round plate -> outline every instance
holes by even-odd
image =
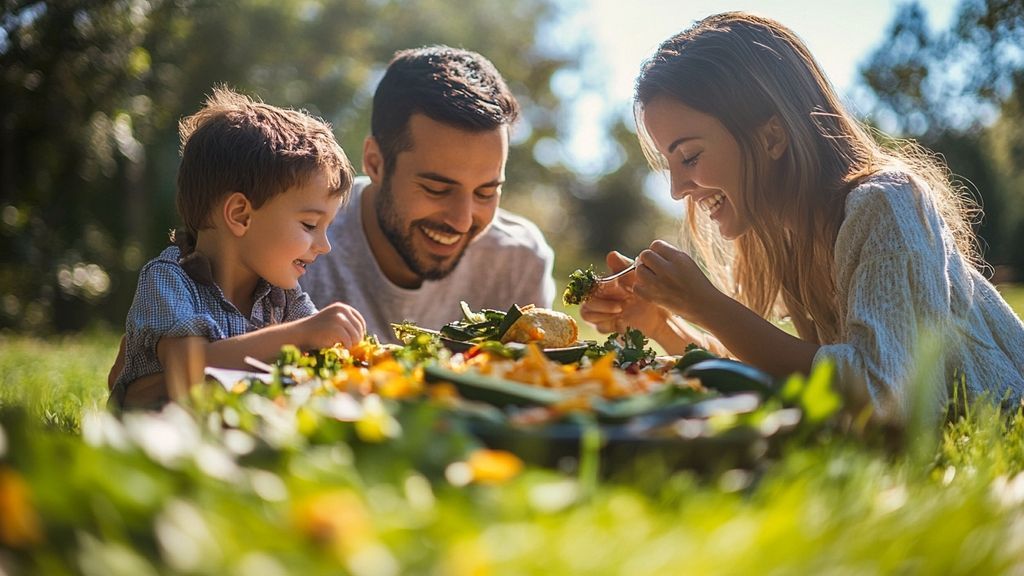
[[[552,360],[565,364],[577,362],[582,358],[589,345],[587,342],[581,342],[572,346],[559,348],[546,348],[542,350],[545,355]],[[456,340],[444,337],[441,337],[441,343],[447,348],[453,352],[458,353],[467,351],[475,345],[475,343]]]

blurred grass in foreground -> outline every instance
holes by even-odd
[[[104,404],[106,375],[119,335],[96,333],[54,340],[0,336],[0,497],[5,506],[0,529],[0,573],[154,574],[159,573],[230,574],[338,573],[395,575],[408,573],[465,574],[1024,574],[1024,420],[981,405],[935,432],[934,449],[924,455],[889,447],[884,435],[836,431],[786,444],[752,470],[725,470],[705,476],[669,469],[653,458],[586,491],[573,473],[531,468],[505,484],[457,486],[414,465],[426,449],[457,449],[461,436],[453,431],[440,434],[405,420],[407,446],[359,444],[343,437],[317,444],[302,441],[299,430],[327,426],[314,420],[276,421],[261,435],[236,434],[223,445],[209,436],[224,432],[218,420],[200,424],[186,417],[134,421],[125,426],[92,414],[84,439],[61,431],[78,430],[84,410]],[[1024,289],[1003,290],[1020,311]],[[13,524],[12,510],[30,521]]]

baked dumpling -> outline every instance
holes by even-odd
[[[578,337],[578,327],[574,319],[565,313],[543,308],[528,308],[523,310],[522,316],[514,322],[501,338],[502,343],[515,342],[526,343],[535,342],[543,348],[560,348],[575,345]]]

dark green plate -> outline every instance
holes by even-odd
[[[746,413],[757,409],[762,404],[759,394],[749,392],[726,396],[714,395],[697,395],[687,391],[663,389],[652,393],[610,401],[602,401],[593,406],[594,415],[572,414],[557,422],[531,426],[514,426],[501,416],[484,418],[470,411],[458,412],[459,418],[466,422],[469,431],[491,448],[509,450],[529,462],[543,466],[560,467],[568,460],[578,459],[586,429],[595,427],[600,431],[600,466],[605,473],[634,472],[643,473],[644,467],[655,461],[671,467],[710,471],[754,466],[765,450],[765,441],[785,436],[789,429],[766,433],[754,428],[740,428],[713,435],[682,433],[677,424],[684,421],[699,422],[717,415]],[[570,393],[563,390],[543,388],[473,373],[460,373],[436,366],[428,366],[424,369],[427,382],[451,382],[464,398],[496,407],[505,414],[524,408],[554,404],[568,398]]]
[[[569,395],[559,390],[539,387],[517,382],[491,377],[470,372],[457,372],[437,366],[424,366],[424,377],[429,382],[443,381],[452,383],[463,398],[486,403],[499,407],[512,406],[524,406],[551,405],[567,399]]]
[[[573,346],[558,348],[546,348],[542,350],[545,355],[552,360],[563,364],[567,364],[577,362],[582,358],[589,346],[588,342],[582,342]],[[456,340],[445,337],[440,337],[441,343],[450,350],[457,353],[466,351],[473,347],[476,343]]]
[[[463,398],[489,404],[501,408],[509,406],[546,406],[569,400],[572,396],[572,392],[559,389],[545,388],[470,372],[457,372],[437,366],[425,366],[425,379],[430,382],[444,381],[452,383]],[[682,414],[700,398],[686,391],[664,389],[647,394],[636,395],[614,400],[600,400],[593,405],[593,410],[599,421],[607,423],[623,423],[639,416],[659,414]]]

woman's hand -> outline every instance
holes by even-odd
[[[703,324],[702,319],[719,304],[723,295],[709,280],[693,259],[685,252],[661,240],[656,240],[645,250],[638,255],[638,264],[632,291],[638,298],[652,303],[697,324]]]
[[[638,298],[633,289],[637,279],[636,272],[631,272],[611,282],[600,283],[594,294],[581,306],[580,313],[582,318],[603,333],[617,332],[622,333],[629,327],[639,330],[658,341],[658,336],[665,330],[668,313],[663,309],[642,298]],[[609,269],[613,274],[629,266],[632,260],[615,251],[607,254],[606,261]]]

